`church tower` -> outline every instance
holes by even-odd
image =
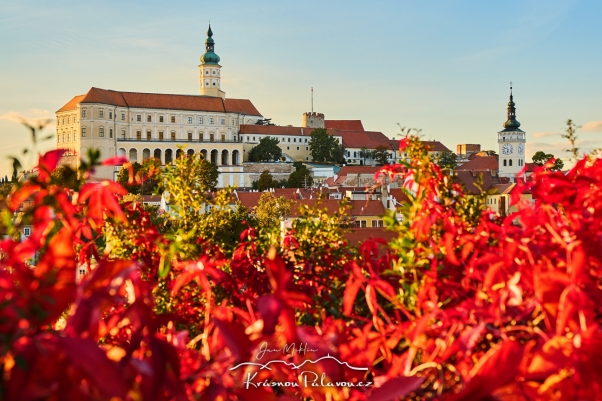
[[[214,47],[215,43],[212,37],[213,33],[209,24],[209,28],[207,32],[207,38],[205,42],[206,47],[206,51],[200,58],[201,64],[199,65],[200,73],[200,92],[202,96],[220,97],[225,99],[225,92],[222,91],[220,83],[221,77],[220,71],[221,67],[219,64],[220,58],[214,51]]]
[[[510,99],[507,110],[507,120],[503,125],[504,129],[498,133],[499,155],[498,164],[499,162],[499,177],[509,177],[511,182],[515,182],[515,178],[518,172],[522,170],[525,164],[525,155],[526,133],[519,128],[520,124],[516,119],[516,110],[512,92],[512,85],[510,88]]]

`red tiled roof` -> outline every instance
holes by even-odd
[[[57,112],[72,110],[77,108],[77,104],[78,104],[83,100],[86,95],[84,94],[85,95],[80,95],[76,96],[72,99],[60,109]]]
[[[400,140],[390,139],[389,142],[393,150],[398,151],[399,151],[400,144]]]
[[[92,87],[85,95],[77,96],[57,111],[69,110],[75,108],[78,103],[96,103],[107,104],[122,107],[176,110],[223,112],[237,113],[255,116],[262,116],[248,99],[223,99],[219,97],[213,97],[193,95],[160,94],[152,93],[125,92],[101,89]]]
[[[350,246],[359,246],[363,242],[370,239],[377,239],[381,238],[388,242],[397,237],[399,235],[395,232],[386,230],[385,228],[360,228],[354,229],[348,232],[344,233],[344,237],[347,239]],[[384,252],[384,248],[382,251]]]
[[[482,157],[476,157],[463,164],[455,169],[455,171],[472,170],[482,171],[483,170],[498,170],[499,168],[498,164],[498,160],[496,156],[484,156]]]
[[[498,184],[491,186],[493,187],[491,188],[496,190],[496,194],[509,194],[513,189],[516,185],[517,184],[511,183],[507,183],[505,184]]]
[[[280,126],[273,125],[273,126],[250,124],[242,124],[240,127],[240,134],[244,134],[249,135],[249,134],[277,136],[310,136],[315,128],[300,127]],[[338,136],[337,131],[331,129],[327,129],[327,133],[331,135]]]
[[[258,203],[261,196],[264,192],[238,192],[235,194],[233,194],[233,199],[239,200],[240,204],[249,210],[249,211],[255,207]]]
[[[391,149],[391,145],[388,138],[380,132],[360,131],[345,131],[341,130],[337,131],[343,139],[343,144],[347,149],[352,148],[357,148],[359,149],[365,147],[368,149],[375,149],[379,146],[384,146],[388,149]]]
[[[421,143],[431,151],[438,152],[450,152],[450,150],[444,145],[441,142],[437,141],[421,141]]]
[[[383,204],[378,200],[355,200],[349,201],[351,208],[348,213],[351,216],[359,217],[360,216],[380,216],[384,215],[385,211]],[[333,214],[339,210],[339,201],[337,200],[325,199],[327,200],[321,200],[318,206],[321,209],[326,209],[328,214]],[[302,199],[300,200],[295,200],[298,206],[292,208],[291,217],[297,217],[301,216],[299,208],[301,205],[305,205],[311,208],[319,201],[316,199]]]
[[[404,191],[400,188],[394,188],[389,190],[389,195],[391,195],[396,201],[400,203],[407,202],[409,201],[409,198]]]
[[[365,131],[361,120],[325,120],[324,122],[325,128],[330,128],[339,130]]]
[[[480,194],[481,191],[477,185],[478,183],[478,176],[482,177],[482,190],[485,191],[489,190],[493,184],[493,178],[490,170],[482,170],[473,172],[467,170],[457,171],[457,169],[455,173],[458,182],[464,186],[466,193],[471,194]]]

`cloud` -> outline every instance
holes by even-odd
[[[537,132],[532,135],[536,138],[549,137],[558,136],[561,134],[557,132]]]
[[[27,124],[37,126],[43,125],[46,126],[50,124],[54,121],[55,117],[51,112],[47,110],[35,109],[29,109],[26,117],[25,113],[22,113],[11,110],[7,113],[0,115],[0,120],[4,120],[23,124]]]
[[[582,130],[586,132],[602,132],[602,120],[600,121],[595,121],[589,122],[585,124],[582,126]]]

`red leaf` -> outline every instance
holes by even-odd
[[[92,340],[70,337],[60,339],[60,344],[62,348],[76,367],[87,374],[90,379],[95,382],[99,389],[105,393],[108,397],[117,397],[125,399],[128,390],[128,386],[116,364],[107,358],[106,354],[101,350],[95,341]]]
[[[241,360],[248,354],[250,346],[250,341],[248,337],[245,333],[244,327],[237,323],[228,321],[223,319],[216,319],[214,321],[227,346],[235,357],[239,360]]]
[[[403,376],[390,379],[380,387],[373,390],[367,401],[390,401],[398,399],[405,396],[415,390],[418,389],[424,380],[424,378],[413,376]]]
[[[263,328],[263,333],[270,335],[274,333],[276,324],[280,315],[283,306],[279,299],[272,295],[267,295],[262,297],[258,300],[257,307],[260,314],[262,318],[264,323]]]
[[[353,306],[359,290],[361,287],[362,283],[360,280],[354,279],[354,275],[351,275],[348,280],[346,286],[344,297],[344,314],[348,316],[353,312]]]
[[[450,401],[469,400],[478,400],[488,396],[498,388],[503,386],[515,378],[519,367],[523,358],[524,346],[515,341],[504,341],[491,348],[486,354],[481,357],[468,375],[468,381],[466,385],[459,394],[450,397]]]

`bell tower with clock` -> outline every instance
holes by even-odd
[[[511,182],[515,182],[516,175],[524,168],[525,162],[525,157],[526,133],[519,128],[520,124],[516,119],[516,110],[512,92],[512,85],[510,88],[510,99],[507,110],[507,120],[503,125],[504,129],[498,133],[499,155],[498,163],[499,167],[499,177],[509,177]]]

